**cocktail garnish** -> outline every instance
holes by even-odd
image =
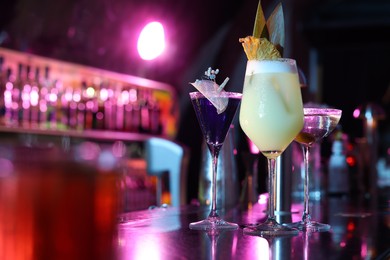
[[[228,102],[228,98],[223,95],[224,91],[223,89],[226,85],[229,79],[228,76],[220,86],[216,82],[216,76],[219,72],[219,69],[213,70],[210,66],[206,72],[205,70],[205,79],[198,80],[197,78],[195,82],[189,84],[191,84],[208,99],[216,108],[218,114],[222,113],[226,109]]]
[[[222,84],[219,86],[218,91],[219,92],[223,90],[223,89],[226,85],[229,79],[230,78],[226,77]]]
[[[259,1],[256,14],[255,22],[253,30],[253,35],[251,36],[258,38],[269,38],[268,31],[267,29],[265,16],[261,5],[261,1],[259,0]]]
[[[252,36],[248,36],[245,38],[240,38],[240,42],[242,43],[244,50],[247,56],[248,60],[255,60],[274,59],[281,58],[281,56],[279,52],[275,46],[265,38],[256,38]]]
[[[281,3],[279,3],[270,16],[267,21],[267,26],[269,33],[269,40],[276,48],[279,52],[282,57],[283,55],[283,51],[285,40],[285,29],[284,18],[283,9]]]
[[[244,38],[240,38],[239,41],[242,45],[247,56],[248,60],[253,60],[274,59],[281,58],[283,53],[284,44],[285,38],[284,23],[284,19],[282,5],[279,3],[270,16],[266,21],[263,10],[261,6],[261,1],[259,1],[256,16],[254,28],[253,32],[253,36],[248,36]]]

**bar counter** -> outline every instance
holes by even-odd
[[[238,223],[240,227],[237,231],[226,231],[217,233],[189,230],[189,223],[203,219],[209,214],[209,206],[188,205],[178,208],[169,206],[137,211],[130,211],[124,207],[123,191],[119,188],[126,171],[115,160],[112,148],[99,147],[89,142],[83,142],[69,150],[60,149],[53,144],[42,146],[41,141],[39,146],[19,146],[2,143],[0,147],[0,259],[67,259],[119,260],[126,259],[261,259],[373,259],[377,260],[390,259],[390,187],[383,188],[370,200],[357,196],[325,196],[320,200],[310,202],[312,218],[317,221],[332,225],[331,232],[306,234],[301,232],[298,236],[277,238],[244,235],[242,229],[246,225],[263,222],[266,216],[267,199],[262,199],[251,207],[236,207],[218,212],[225,220]],[[293,201],[290,213],[279,217],[294,222],[300,220],[303,204],[301,198]],[[146,203],[147,199],[144,195],[137,198]]]
[[[375,204],[348,198],[339,197],[329,198],[325,201],[316,201],[312,203],[314,209],[312,213],[313,218],[331,224],[332,228],[329,232],[306,233],[300,232],[298,236],[288,237],[270,237],[250,236],[243,233],[242,226],[265,220],[265,204],[256,204],[250,209],[234,208],[220,214],[228,221],[233,221],[239,224],[240,228],[235,231],[209,232],[192,230],[188,228],[189,223],[206,217],[209,212],[209,208],[202,206],[185,206],[181,208],[156,208],[143,211],[132,212],[121,215],[116,242],[117,259],[284,259],[317,259],[390,259],[390,211],[389,192],[380,198],[375,209],[371,208]],[[291,213],[293,222],[299,220],[301,216],[298,211]]]

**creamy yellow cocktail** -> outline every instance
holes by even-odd
[[[240,112],[239,119],[241,127],[245,133],[256,145],[265,156],[274,158],[280,155],[293,140],[303,127],[303,111],[299,80],[295,60],[291,59],[275,59],[273,60],[248,60],[247,65]]]
[[[268,205],[268,215],[266,221],[253,226],[248,226],[243,229],[244,234],[255,235],[268,235],[272,236],[297,235],[299,231],[284,226],[276,221],[275,208],[274,202],[277,202],[275,179],[276,181],[276,160],[293,140],[303,127],[303,108],[296,62],[292,59],[282,59],[283,55],[285,34],[284,29],[284,19],[282,5],[278,4],[267,20],[266,20],[259,0],[253,34],[239,39],[248,58],[239,118],[241,127],[245,133],[267,158],[268,166],[268,190],[269,194]]]

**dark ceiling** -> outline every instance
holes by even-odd
[[[326,1],[322,4],[314,5],[310,11],[306,13],[304,25],[304,32],[316,45],[331,44],[339,44],[343,42],[357,44],[362,44],[373,43],[377,44],[381,42],[390,42],[390,1],[386,0],[346,0],[342,1]]]

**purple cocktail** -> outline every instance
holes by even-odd
[[[228,230],[237,229],[238,225],[234,223],[230,223],[220,218],[216,209],[216,180],[218,156],[231,124],[241,100],[242,94],[238,93],[224,91],[219,93],[217,92],[213,95],[206,98],[201,92],[191,92],[190,96],[193,107],[203,134],[213,159],[212,192],[212,200],[211,211],[207,219],[189,224],[191,229],[205,230],[216,229],[223,229]],[[218,109],[214,104],[219,104]]]

